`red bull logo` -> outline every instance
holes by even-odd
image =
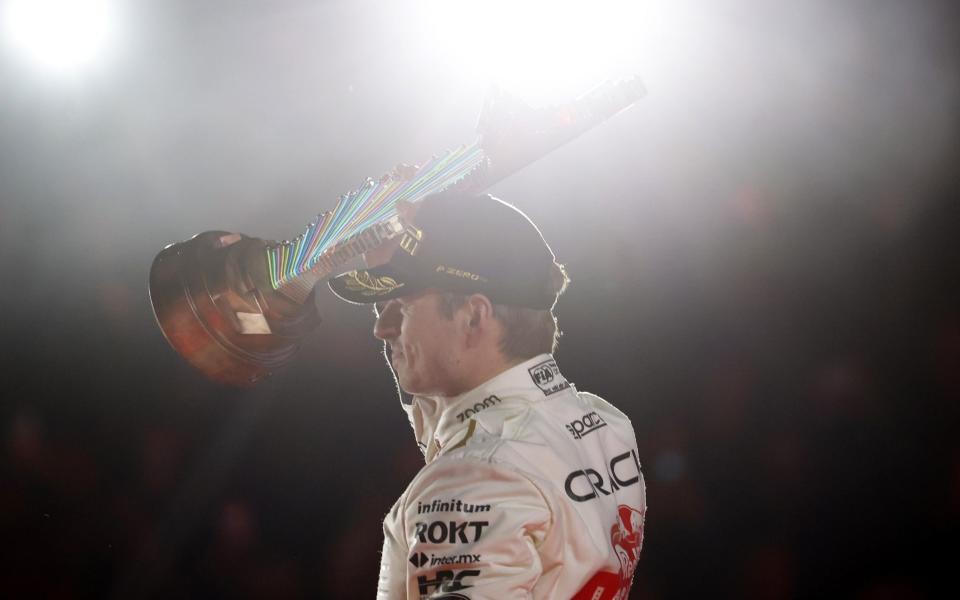
[[[620,570],[616,573],[605,571],[597,572],[584,587],[571,600],[627,600],[643,542],[644,513],[626,505],[619,505],[616,523],[611,528],[611,544],[620,562]]]

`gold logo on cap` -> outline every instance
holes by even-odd
[[[367,271],[353,271],[345,275],[344,286],[350,291],[358,293],[364,296],[378,296],[385,295],[406,285],[388,276],[373,276]]]
[[[467,271],[443,265],[438,265],[435,272],[480,282],[488,282],[487,278],[477,274]]]

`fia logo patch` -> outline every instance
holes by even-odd
[[[533,381],[543,392],[547,396],[562,390],[569,388],[569,384],[561,374],[555,361],[551,359],[538,364],[527,370]]]

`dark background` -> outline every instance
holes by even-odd
[[[635,107],[509,179],[492,191],[530,213],[571,273],[574,283],[557,308],[564,335],[557,358],[569,380],[608,399],[632,416],[647,479],[649,507],[645,546],[634,584],[634,598],[928,598],[951,581],[960,513],[960,448],[955,439],[960,386],[960,255],[957,250],[960,87],[957,10],[946,2],[809,2],[790,8],[743,0],[712,3],[661,3],[663,32],[638,20],[636,55],[568,83],[582,93],[584,80],[639,72],[651,93]],[[237,1],[128,3],[128,36],[115,62],[85,74],[43,75],[6,50],[0,56],[0,457],[0,595],[7,597],[365,598],[374,595],[381,540],[380,520],[422,463],[371,330],[371,313],[319,297],[324,322],[290,367],[251,390],[235,391],[206,381],[171,351],[153,320],[146,285],[149,263],[163,246],[212,228],[285,239],[363,179],[470,141],[487,82],[450,58],[412,2]],[[542,95],[558,103],[572,96],[548,85]]]

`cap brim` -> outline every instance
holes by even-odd
[[[397,273],[395,266],[389,263],[375,269],[351,271],[329,280],[328,285],[335,295],[348,302],[358,304],[373,304],[417,292],[426,287],[419,282],[414,281]]]

